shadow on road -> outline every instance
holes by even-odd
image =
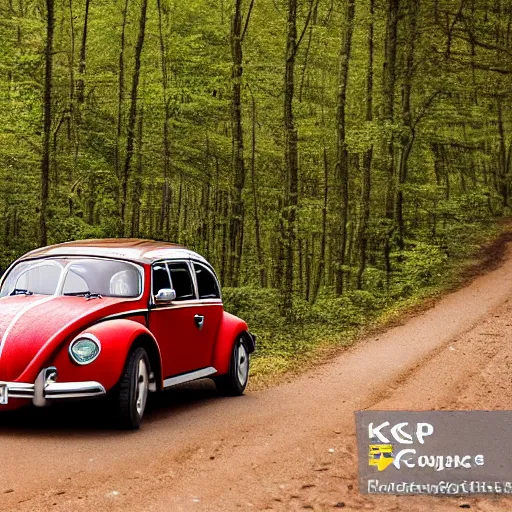
[[[39,409],[32,406],[0,414],[0,436],[6,434],[16,435],[29,433],[50,435],[55,433],[72,435],[78,431],[83,434],[91,433],[106,432],[112,435],[129,435],[130,432],[119,430],[112,418],[111,412],[112,404],[107,400],[96,400],[73,402],[54,404],[46,408]],[[162,393],[150,394],[144,418],[144,425],[154,425],[212,402],[221,399],[211,379],[204,379],[199,381],[174,387]]]

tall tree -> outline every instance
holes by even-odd
[[[256,244],[257,259],[259,268],[259,282],[261,289],[267,286],[267,276],[265,267],[264,256],[261,237],[261,231],[259,207],[259,200],[256,176],[256,109],[256,102],[254,96],[251,92],[252,131],[251,158],[250,170],[251,168],[251,180],[253,201],[254,217],[255,245]]]
[[[128,4],[129,0],[125,0],[122,15],[122,25],[118,64],[118,86],[117,109],[117,115],[116,134],[114,146],[114,165],[117,178],[121,181],[120,145],[122,129],[124,94],[125,70],[124,55],[125,57],[125,43],[127,18]]]
[[[400,0],[388,0],[387,5],[385,48],[383,76],[383,120],[387,131],[385,144],[386,150],[387,187],[386,194],[386,217],[384,255],[386,271],[389,280],[391,272],[391,263],[390,258],[392,239],[395,228],[395,204],[396,184],[395,161],[395,137],[394,133],[395,111],[396,68],[397,54],[397,37]]]
[[[337,154],[336,173],[339,186],[340,214],[339,218],[340,230],[340,237],[338,257],[338,263],[336,271],[336,294],[341,295],[344,289],[345,262],[347,242],[347,228],[349,205],[349,154],[347,146],[346,114],[347,94],[348,83],[355,10],[355,0],[345,0],[345,17],[339,56],[338,100],[337,111]]]
[[[294,274],[295,264],[294,252],[296,240],[296,226],[298,202],[299,169],[298,158],[298,137],[293,106],[295,90],[295,66],[298,49],[309,24],[313,8],[313,1],[311,1],[308,13],[301,36],[297,38],[297,0],[288,0],[287,31],[285,59],[284,90],[284,124],[285,146],[284,151],[285,173],[285,184],[282,217],[281,258],[285,260],[280,264],[284,269],[284,278],[281,285],[282,291],[282,298],[281,309],[288,315],[292,314],[293,308]]]
[[[86,66],[87,44],[89,17],[90,0],[86,0],[85,6],[84,19],[80,52],[79,69],[78,67],[79,76],[77,84],[77,101],[80,109],[84,102],[85,78]]]
[[[74,120],[75,100],[75,86],[76,88],[75,79],[75,28],[74,19],[73,0],[69,0],[69,13],[70,35],[69,62],[69,101],[68,136],[68,140],[71,140]]]
[[[359,253],[359,264],[357,274],[356,285],[357,289],[361,289],[363,276],[367,263],[368,237],[368,231],[370,215],[371,187],[371,179],[373,156],[373,141],[369,146],[365,152],[363,158],[363,171],[361,191],[361,217],[359,227],[358,239]],[[368,57],[366,83],[366,113],[365,117],[368,124],[372,123],[373,119],[373,90],[374,36],[374,26],[375,0],[369,0],[369,17],[367,41],[368,49]]]
[[[234,286],[238,285],[240,262],[242,254],[243,240],[243,223],[244,207],[242,197],[242,193],[245,182],[245,171],[243,137],[241,95],[243,65],[242,32],[242,0],[235,0],[233,14],[231,22],[231,34],[230,38],[232,61],[231,77],[232,83],[231,121],[232,139],[232,153],[231,162],[234,185],[231,201],[230,240],[230,249],[228,274],[229,278],[228,282]]]
[[[75,146],[74,167],[76,171],[78,161],[81,141],[81,129],[83,112],[85,99],[85,77],[86,69],[87,47],[87,43],[89,19],[90,0],[86,0],[80,50],[78,70],[78,77],[76,87],[76,108],[74,108],[75,134]],[[90,181],[94,181],[92,177]]]
[[[51,134],[52,120],[52,83],[53,61],[53,45],[55,18],[54,5],[54,0],[46,0],[46,42],[44,55],[45,59],[44,89],[43,94],[43,139],[41,169],[41,193],[40,216],[40,244],[44,246],[48,243],[47,221],[50,168]]]
[[[396,216],[398,231],[398,247],[401,252],[404,248],[404,216],[403,212],[404,198],[404,188],[406,183],[408,172],[408,162],[413,146],[415,138],[415,128],[413,120],[411,100],[412,96],[412,85],[414,72],[415,56],[415,47],[417,36],[417,17],[420,6],[420,0],[409,0],[407,5],[408,9],[407,41],[405,55],[405,66],[403,83],[402,88],[402,125],[399,156],[398,163],[398,188],[396,198]]]
[[[131,171],[131,167],[134,148],[135,132],[137,113],[138,90],[141,65],[141,56],[144,44],[146,24],[148,0],[142,0],[141,7],[139,25],[139,31],[135,49],[134,62],[134,70],[132,79],[132,83],[129,114],[127,128],[127,139],[125,160],[121,182],[121,233],[126,236],[126,210],[128,183]]]
[[[162,200],[160,209],[159,222],[159,234],[165,238],[169,237],[170,207],[171,196],[170,195],[170,170],[171,160],[170,137],[170,125],[171,111],[169,93],[168,94],[169,84],[168,55],[164,33],[162,0],[157,0],[160,50],[160,54],[162,77],[162,98],[164,115],[163,126],[163,135],[162,139],[163,147],[163,160],[162,164],[163,172]]]
[[[328,204],[329,196],[329,165],[327,153],[327,148],[324,147],[323,152],[324,181],[323,194],[322,217],[321,237],[320,246],[320,251],[316,277],[310,299],[313,304],[316,300],[319,293],[325,271],[326,261],[327,229]]]

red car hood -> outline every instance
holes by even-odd
[[[60,345],[71,336],[75,335],[93,322],[105,316],[126,310],[126,300],[117,298],[105,298],[88,300],[83,297],[59,296],[43,296],[39,295],[25,296],[7,296],[0,299],[0,380],[12,381],[17,379],[43,347],[48,351],[48,359]]]

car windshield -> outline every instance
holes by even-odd
[[[45,258],[45,259],[25,261],[19,263],[13,267],[3,281],[0,290],[0,297],[10,295],[24,294],[53,295],[74,295],[116,297],[122,297],[133,298],[139,296],[142,290],[142,275],[138,266],[124,261],[89,258]]]

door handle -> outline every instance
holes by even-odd
[[[196,314],[194,317],[194,320],[197,327],[200,331],[202,329],[204,322],[204,317],[205,316]]]

